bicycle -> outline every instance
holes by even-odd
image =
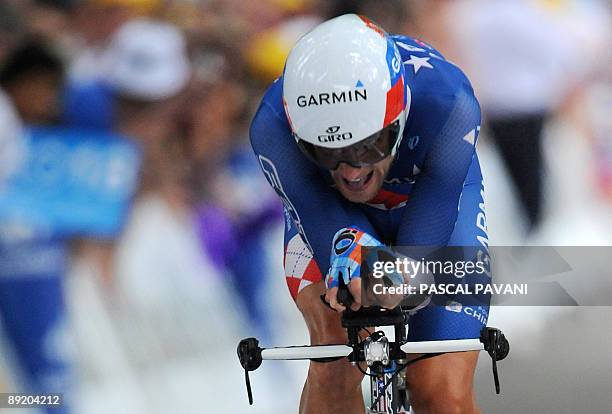
[[[342,325],[348,332],[348,344],[311,345],[265,348],[259,347],[259,341],[255,338],[246,338],[240,341],[237,350],[240,362],[245,371],[245,380],[249,404],[253,405],[253,397],[250,383],[249,372],[256,370],[264,360],[308,360],[324,363],[346,358],[358,369],[370,378],[370,402],[366,407],[366,414],[395,414],[410,413],[409,398],[404,380],[406,370],[412,363],[446,353],[472,351],[487,351],[492,360],[492,368],[496,393],[501,393],[497,367],[497,362],[506,358],[509,352],[509,343],[502,331],[492,327],[486,327],[481,330],[480,339],[470,339],[412,342],[406,340],[409,308],[399,306],[393,309],[387,309],[379,307],[362,308],[356,312],[349,309],[352,299],[345,285],[340,285],[338,293],[338,301],[347,307],[342,314]],[[390,341],[383,331],[368,332],[368,327],[391,326],[394,330],[394,341]],[[408,354],[423,354],[415,359],[407,360]],[[366,331],[368,336],[360,340],[360,331]],[[368,373],[360,366],[364,361],[368,369]],[[321,300],[329,307],[322,294]]]

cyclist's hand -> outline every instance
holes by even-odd
[[[361,307],[361,278],[353,278],[350,282],[348,286],[349,292],[353,298],[351,305],[351,310],[356,311]],[[338,287],[334,287],[327,290],[325,296],[325,301],[335,310],[339,312],[343,311],[347,308],[343,304],[339,302],[338,293],[339,289]]]
[[[361,251],[361,246],[384,246],[378,240],[366,233],[354,227],[346,227],[337,232],[333,239],[331,257],[331,265],[326,277],[326,284],[327,290],[325,298],[332,308],[338,311],[343,311],[347,308],[338,302],[337,295],[338,291],[339,281],[342,280],[344,284],[348,286],[350,292],[353,297],[354,302],[351,306],[351,310],[358,310],[361,306],[361,281],[360,276],[362,256]]]

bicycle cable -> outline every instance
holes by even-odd
[[[384,395],[387,389],[394,379],[402,370],[418,361],[438,356],[445,353],[433,353],[431,354],[425,354],[410,361],[404,364],[399,365],[395,372],[392,374],[390,379],[386,382],[375,401],[374,401],[369,409],[373,411],[383,395]],[[376,375],[369,374],[367,375],[374,376]],[[361,372],[361,368],[359,366],[360,370]]]

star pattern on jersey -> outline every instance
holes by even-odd
[[[408,64],[413,66],[414,70],[414,73],[417,74],[420,69],[424,67],[426,68],[433,69],[433,67],[430,62],[429,64],[430,57],[419,57],[412,55],[410,55],[410,59],[403,62],[404,64]]]

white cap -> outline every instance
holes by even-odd
[[[170,24],[153,20],[137,19],[124,24],[116,33],[113,38],[104,58],[105,74],[105,79],[114,89],[120,93],[134,98],[154,101],[169,98],[175,95],[185,87],[190,77],[190,64],[186,51],[186,44],[183,34],[174,26]]]

